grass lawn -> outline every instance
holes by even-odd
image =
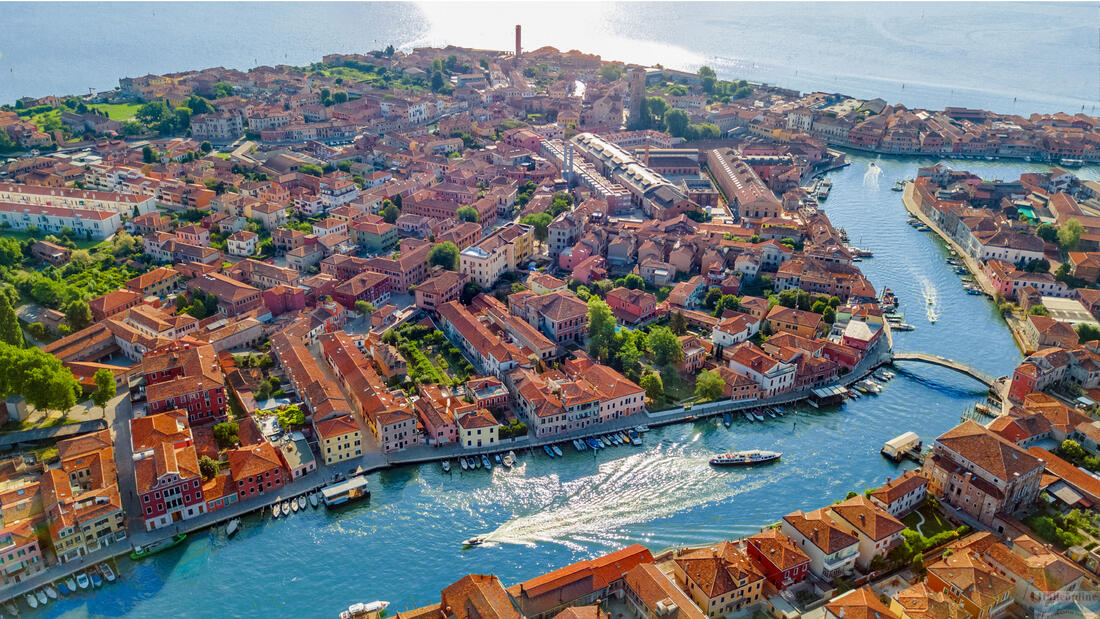
[[[94,104],[87,107],[89,107],[105,112],[111,120],[122,121],[133,119],[137,110],[141,107],[141,104],[135,103],[122,103],[118,104]]]
[[[693,398],[695,394],[695,384],[694,375],[686,378],[673,368],[668,368],[660,371],[664,388],[664,399],[670,406],[675,404],[680,401]]]
[[[932,508],[928,505],[924,504],[918,510],[911,513],[901,520],[907,527],[918,531],[926,537],[931,537],[941,532],[954,529],[951,523],[947,522],[938,511]],[[920,516],[923,516],[924,522],[918,530],[917,524],[920,520]]]

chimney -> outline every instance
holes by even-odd
[[[518,61],[521,55],[521,25],[517,24],[515,27],[515,57]]]

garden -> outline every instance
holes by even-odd
[[[474,372],[474,368],[465,358],[459,349],[452,345],[442,332],[429,325],[421,324],[410,324],[386,333],[383,341],[396,347],[406,361],[408,368],[408,381],[413,384],[426,384],[431,383],[452,386],[456,386],[465,383]]]

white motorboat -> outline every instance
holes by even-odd
[[[281,515],[285,517],[289,515],[291,510],[289,503],[285,501],[280,505]]]
[[[450,472],[451,468],[451,463],[447,460],[443,460],[441,464],[442,470],[445,472]]]
[[[502,459],[502,463],[504,467],[508,468],[512,467],[514,463],[510,453],[505,455]]]
[[[471,547],[478,546],[482,544],[486,541],[484,537],[480,536],[476,536],[463,541],[462,544],[465,547]]]
[[[40,604],[44,605],[48,603],[49,599],[45,592],[40,589],[35,592],[36,597]]]
[[[311,493],[309,497],[310,504],[313,508],[317,508],[319,504],[319,500],[316,493]]]
[[[90,580],[84,572],[81,572],[76,575],[76,583],[80,589],[87,589],[90,585]]]
[[[105,580],[109,583],[113,583],[116,579],[116,575],[110,565],[106,563],[101,563],[97,566],[99,571]],[[239,518],[233,520],[237,520],[239,524]]]
[[[36,609],[38,606],[38,602],[33,593],[27,593],[24,598],[26,602],[31,609]]]
[[[58,593],[56,589],[49,585],[47,585],[42,588],[50,599],[58,599]]]
[[[299,510],[304,510],[306,506],[307,502],[305,495],[300,495],[297,500]]]
[[[556,456],[558,457],[562,457],[563,453],[561,449],[556,445],[552,445],[551,448]]]
[[[358,619],[378,615],[389,606],[389,602],[383,601],[374,601],[369,603],[360,603],[352,604],[347,610],[340,612],[340,619]]]
[[[467,460],[464,458],[460,458],[459,461],[460,461],[460,465],[463,470],[468,470],[469,466]]]
[[[70,591],[74,592],[77,590],[77,586],[76,582],[72,576],[69,576],[65,581],[66,585]]]
[[[292,498],[289,502],[290,507],[292,511],[296,513],[299,509],[299,508],[297,500]]]
[[[226,531],[227,537],[231,537],[235,535],[239,530],[240,522],[239,518],[234,518],[227,524]]]
[[[277,503],[271,506],[271,513],[272,517],[276,519],[279,518],[281,512],[280,505]]]

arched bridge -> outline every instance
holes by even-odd
[[[997,385],[998,379],[970,365],[941,356],[918,352],[895,351],[892,356],[894,361],[913,361],[936,365],[950,369],[968,376],[992,388]]]

